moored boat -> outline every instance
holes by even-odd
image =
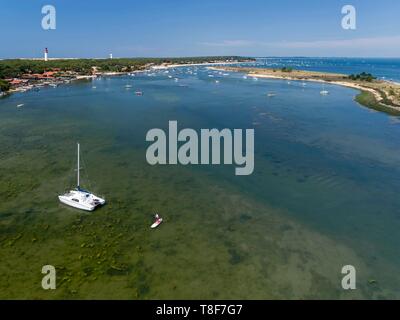
[[[101,198],[86,190],[85,190],[80,187],[80,146],[78,142],[77,147],[77,186],[75,190],[70,190],[70,191],[58,196],[60,202],[75,208],[87,211],[93,211],[97,207],[105,204],[105,199]]]

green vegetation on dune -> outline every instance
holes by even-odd
[[[369,73],[363,72],[359,74],[352,74],[347,77],[350,79],[350,80],[371,82],[376,79],[376,77]]]
[[[291,67],[284,67],[280,70],[283,72],[292,72],[293,70],[293,68]]]
[[[396,116],[400,115],[400,111],[397,110],[386,106],[377,101],[376,97],[370,92],[366,91],[362,91],[361,93],[356,96],[355,100],[362,105],[375,110],[387,113],[391,115],[395,115]]]

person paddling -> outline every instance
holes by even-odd
[[[154,223],[151,226],[152,230],[153,229],[157,227],[162,223],[163,219],[157,214],[155,214],[155,219],[156,219]]]

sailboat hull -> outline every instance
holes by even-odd
[[[82,210],[89,211],[93,211],[95,208],[95,206],[91,205],[83,205],[74,201],[71,200],[66,197],[62,196],[59,196],[59,198],[60,202],[69,206]]]
[[[60,202],[69,206],[82,210],[89,211],[93,211],[97,207],[105,204],[105,200],[90,193],[78,190],[71,190],[70,192],[63,195],[58,196]]]

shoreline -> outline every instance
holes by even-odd
[[[363,86],[358,84],[346,82],[344,81],[328,81],[320,79],[309,79],[305,78],[303,79],[299,79],[287,77],[272,76],[266,75],[260,75],[248,74],[249,77],[266,78],[270,79],[298,81],[318,82],[319,83],[334,84],[340,86],[348,87],[351,88],[370,92],[371,93],[375,96],[377,100],[382,98],[378,92],[374,89],[366,87]]]
[[[147,72],[151,72],[157,70],[163,70],[181,67],[200,66],[211,66],[232,65],[237,64],[243,61],[217,61],[215,62],[189,63],[175,64],[169,64],[149,65],[142,69],[135,70],[129,71],[122,71],[118,72],[114,71],[96,72],[95,74],[87,75],[75,75],[68,78],[63,79],[57,78],[51,78],[45,79],[41,82],[34,83],[30,83],[26,85],[13,88],[1,94],[0,98],[4,98],[9,96],[15,93],[23,93],[32,90],[38,90],[43,87],[48,86],[56,87],[63,84],[68,84],[74,81],[85,80],[90,80],[94,79],[98,77],[108,77],[129,75],[137,73]]]
[[[15,88],[3,93],[1,98],[5,98],[14,93],[21,93],[32,90],[38,90],[45,86],[57,87],[58,85],[71,83],[72,81],[87,80],[91,80],[98,77],[119,76],[127,75],[144,72],[149,72],[157,70],[163,70],[182,67],[199,66],[206,66],[208,69],[213,70],[245,73],[248,77],[270,79],[294,81],[305,81],[332,84],[355,89],[361,91],[355,98],[355,101],[366,107],[393,115],[400,116],[400,83],[380,79],[369,82],[349,79],[347,75],[342,74],[299,70],[284,71],[275,69],[268,69],[228,66],[242,63],[239,61],[221,61],[219,62],[187,63],[179,64],[165,64],[148,66],[144,69],[138,70],[118,72],[100,72],[90,75],[75,75],[67,79],[59,79],[55,78],[47,79],[45,81]]]
[[[284,80],[295,81],[303,81],[316,82],[337,85],[356,89],[362,92],[356,96],[355,100],[362,105],[376,110],[388,113],[392,115],[400,115],[400,103],[398,102],[400,98],[400,84],[391,81],[381,80],[374,80],[371,82],[350,80],[347,75],[332,73],[297,70],[289,72],[285,72],[274,69],[260,69],[241,67],[209,67],[208,69],[214,70],[246,73],[247,77]],[[397,91],[397,95],[392,95],[388,94],[388,90],[393,90]],[[369,94],[369,97],[364,96]],[[388,85],[390,89],[386,88]],[[374,99],[371,101],[371,97]]]
[[[180,67],[199,66],[204,66],[223,65],[232,65],[240,63],[244,63],[243,62],[237,61],[235,62],[219,62],[201,63],[196,63],[178,64],[174,64],[166,65],[164,69],[166,69]],[[162,69],[164,68],[155,68],[158,69]]]

